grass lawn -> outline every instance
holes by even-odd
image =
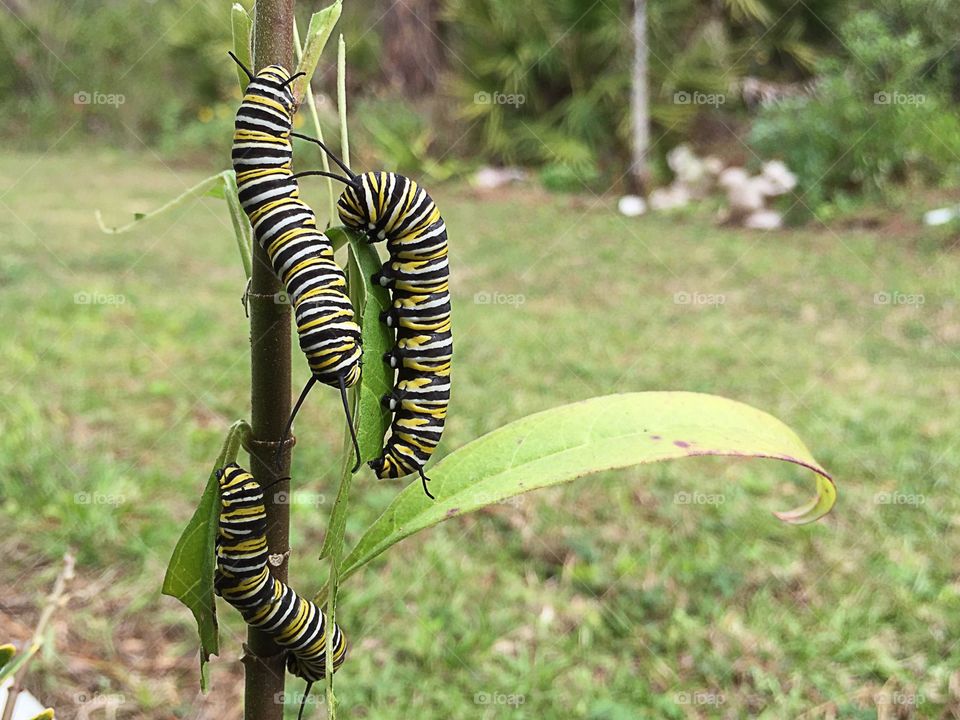
[[[832,515],[814,526],[786,527],[770,514],[803,503],[813,490],[810,473],[773,462],[700,459],[604,474],[456,520],[405,541],[345,584],[337,616],[352,642],[352,656],[336,678],[342,718],[862,718],[960,718],[960,494],[957,490],[960,414],[960,255],[926,238],[819,227],[767,235],[717,228],[706,214],[624,220],[606,199],[544,195],[530,190],[483,197],[460,185],[434,191],[450,227],[457,354],[453,403],[442,448],[449,450],[514,418],[566,402],[623,390],[680,389],[716,393],[755,405],[791,424],[837,481],[841,498]],[[225,205],[205,198],[121,237],[99,234],[92,210],[100,208],[111,225],[158,205],[204,176],[135,154],[7,155],[0,156],[0,298],[6,335],[0,346],[0,476],[4,531],[0,537],[0,634],[24,641],[67,547],[79,555],[73,598],[52,624],[49,641],[28,677],[28,687],[67,718],[119,706],[117,717],[239,718],[243,628],[232,608],[221,606],[222,652],[212,666],[212,693],[199,695],[195,630],[189,612],[159,592],[163,571],[180,530],[190,517],[229,422],[248,415],[248,331],[240,301],[243,281]],[[327,569],[318,560],[341,443],[339,397],[317,390],[301,415],[293,475],[304,494],[293,507],[292,583],[307,595],[320,587]],[[399,489],[365,471],[356,480],[347,542],[356,538]],[[723,503],[692,505],[673,502],[677,492],[721,494]],[[307,194],[316,207],[326,207],[319,182]],[[297,356],[295,385],[308,377],[304,360]],[[307,714],[322,718],[321,692]]]

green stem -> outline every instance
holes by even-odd
[[[227,464],[236,462],[237,457],[241,447],[248,448],[250,444],[252,430],[249,424],[244,420],[237,420],[231,425],[221,450],[220,457],[219,468]]]
[[[338,110],[340,123],[341,145],[341,154],[343,162],[350,168],[350,161],[349,142],[346,118],[346,93],[345,42],[342,34],[340,34],[338,44],[338,60],[337,64],[338,72],[337,82]]]
[[[337,496],[331,515],[325,548],[329,554],[330,568],[328,581],[327,612],[331,629],[336,621],[336,608],[340,566],[342,562],[344,538],[349,496],[352,482],[351,464],[352,466],[351,445],[347,431],[345,429],[343,460]],[[341,34],[338,45],[338,111],[340,123],[341,147],[344,162],[349,166],[349,151],[348,130],[346,122],[345,61],[345,45]],[[336,720],[337,703],[333,685],[333,669],[332,665],[333,651],[332,644],[333,632],[328,632],[326,640],[326,680],[328,720]],[[359,386],[351,390],[353,413],[353,422],[357,422],[357,410],[359,403]],[[349,284],[362,283],[364,278],[350,276],[347,280]]]
[[[229,172],[224,174],[224,198],[228,206],[245,276],[249,281],[252,273],[252,246],[253,242],[252,229],[243,210],[239,200],[235,174]]]
[[[204,179],[195,185],[161,206],[149,212],[136,215],[133,221],[121,226],[111,227],[106,226],[99,210],[95,210],[95,216],[101,231],[108,234],[119,234],[124,233],[146,220],[163,213],[193,198],[207,194],[219,184],[224,183],[231,171],[225,171]]]
[[[254,241],[250,290],[251,376],[252,431],[249,443],[251,474],[264,484],[289,474],[291,450],[283,451],[280,469],[274,465],[275,443],[281,439],[291,408],[291,364],[290,305],[274,302],[274,296],[283,289],[263,249]],[[282,720],[284,705],[278,701],[284,690],[285,668],[283,655],[270,636],[254,628],[248,628],[245,668],[245,720]],[[256,71],[272,63],[292,67],[294,0],[260,0],[256,3],[254,55]],[[267,515],[267,540],[271,553],[283,556],[283,562],[271,570],[280,581],[287,581],[287,558],[289,546],[289,503],[277,504],[276,499],[288,490],[288,483],[278,483],[276,492],[267,494],[264,499]]]
[[[312,86],[312,77],[307,84],[305,97],[316,137],[322,142],[324,142],[323,134]],[[334,186],[334,182],[331,178],[327,178],[329,194],[329,221],[333,222],[337,216],[336,211],[336,194]],[[294,22],[295,46],[298,62],[303,58],[303,48],[295,19]],[[331,171],[329,158],[326,153],[321,153],[321,161],[325,172]]]
[[[352,463],[352,445],[347,437],[344,442],[343,461],[337,496],[328,529],[328,535],[331,539],[329,546],[330,571],[327,586],[329,591],[326,609],[331,629],[336,621],[336,606],[340,567],[342,563],[345,528],[349,495],[352,483],[351,467]],[[336,720],[337,703],[333,685],[333,649],[332,645],[333,633],[328,631],[326,638],[326,683],[328,720]]]

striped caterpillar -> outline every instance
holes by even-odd
[[[397,371],[393,391],[382,400],[393,413],[390,435],[380,457],[369,462],[379,478],[395,478],[419,472],[426,495],[432,498],[423,469],[434,451],[442,435],[450,394],[450,374],[453,348],[446,225],[430,195],[413,180],[395,173],[373,172],[356,175],[317,139],[294,133],[293,135],[320,145],[348,176],[319,171],[300,172],[294,176],[321,175],[338,179],[346,185],[338,201],[338,213],[345,226],[361,233],[372,243],[385,241],[390,258],[371,279],[391,291],[391,307],[380,318],[396,331],[395,347],[385,355],[385,361]]]
[[[287,668],[293,674],[307,681],[305,700],[312,684],[326,676],[326,646],[327,618],[320,607],[302,597],[291,588],[274,577],[268,567],[267,525],[263,491],[259,482],[236,464],[230,464],[216,473],[220,492],[220,507],[216,545],[215,591],[238,610],[248,624],[265,632],[281,647],[288,651]],[[332,627],[333,672],[341,666],[346,656],[347,642],[338,625]]]
[[[299,198],[299,183],[291,171],[292,153],[291,137],[294,97],[289,85],[299,74],[292,76],[282,66],[272,65],[253,75],[234,55],[229,53],[250,79],[236,117],[232,156],[241,205],[248,216],[258,242],[268,256],[274,271],[284,285],[293,304],[300,347],[308,360],[311,376],[295,405],[277,451],[277,464],[296,415],[316,381],[339,388],[357,459],[356,471],[360,463],[360,452],[347,401],[346,388],[357,384],[361,374],[361,336],[346,289],[346,276],[335,260],[331,240],[317,228],[315,213]]]

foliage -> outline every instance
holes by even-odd
[[[854,3],[837,3],[832,0],[807,0],[798,3],[793,0],[723,0],[724,22],[728,26],[738,59],[738,64],[746,74],[784,81],[806,77],[815,70],[817,62],[827,54],[836,54],[838,44],[834,30],[844,18],[858,11]]]
[[[131,148],[154,143],[160,135],[195,117],[229,89],[234,74],[225,60],[230,44],[222,29],[229,26],[230,3],[198,3],[187,0],[139,4],[133,17],[130,4],[81,0],[70,3],[55,2],[17,3],[0,8],[0,91],[7,100],[2,130],[28,140],[50,142],[69,130],[77,130],[74,141],[85,133],[104,136]]]
[[[447,180],[465,167],[458,155],[446,152],[443,142],[438,142],[438,128],[430,122],[431,113],[423,111],[402,98],[381,99],[377,98],[364,98],[357,101],[351,108],[352,123],[351,135],[355,140],[360,168],[382,168],[416,177],[438,181]]]
[[[251,431],[246,421],[237,421],[231,426],[220,452],[212,467],[195,513],[185,528],[175,548],[162,585],[162,592],[178,599],[190,609],[197,623],[200,642],[200,686],[205,691],[208,684],[206,666],[211,655],[219,654],[219,631],[215,608],[214,585],[215,546],[217,531],[217,518],[220,508],[217,472],[228,464],[236,462],[242,444]]]
[[[629,153],[629,99],[633,50],[629,29],[631,3],[595,3],[588,0],[563,0],[546,6],[500,0],[448,0],[446,16],[454,38],[449,42],[458,61],[452,65],[450,83],[460,118],[474,125],[474,142],[488,158],[511,162],[566,166],[587,186],[597,174],[597,163],[620,176]],[[834,4],[822,1],[808,4],[774,0],[731,0],[722,6],[692,0],[648,3],[650,86],[654,137],[669,136],[656,149],[659,153],[685,134],[702,111],[720,105],[731,111],[737,104],[737,82],[744,73],[791,77],[802,76],[833,39],[819,18],[835,16]],[[703,95],[718,99],[710,104],[691,102],[687,98]]]
[[[814,208],[843,194],[878,188],[909,174],[940,179],[956,141],[952,103],[960,97],[960,54],[951,31],[960,21],[960,6],[947,0],[885,0],[869,4],[779,0],[665,0],[648,4],[655,166],[663,170],[663,151],[710,126],[697,124],[709,114],[722,119],[738,111],[738,82],[747,74],[782,83],[822,74],[820,106],[793,100],[762,115],[753,139],[758,150],[788,150],[811,190],[804,202]],[[440,181],[465,170],[464,156],[542,166],[542,181],[549,189],[581,191],[621,176],[629,156],[629,96],[632,47],[628,26],[632,3],[594,3],[584,0],[516,4],[502,0],[444,0],[443,23],[436,29],[448,51],[444,90],[426,108],[389,93],[380,55],[381,13],[376,5],[347,3],[341,22],[349,42],[351,74],[347,84],[355,105],[353,124],[361,166],[380,165]],[[133,23],[124,3],[62,2],[16,3],[0,10],[0,90],[8,100],[0,132],[28,145],[66,133],[61,143],[68,145],[95,134],[115,145],[155,147],[163,155],[186,159],[227,156],[236,93],[224,55],[230,44],[219,30],[229,21],[230,3],[191,3],[184,0],[142,4]],[[918,59],[909,91],[926,93],[925,107],[894,107],[881,118],[877,108],[858,107],[858,96],[873,97],[878,78],[857,69],[858,60],[874,52],[852,29],[865,13],[882,24],[882,36],[916,43],[895,47],[893,57]],[[322,100],[335,91],[333,63],[324,62],[314,82]],[[845,155],[851,140],[871,127],[882,142]],[[123,102],[74,103],[76,93],[122,96]],[[677,100],[697,93],[722,99],[720,106]],[[329,103],[321,102],[320,117],[326,130],[336,125]],[[315,0],[298,4],[303,15],[326,4]],[[909,139],[893,147],[898,135]]]
[[[800,176],[801,204],[812,212],[825,212],[824,204],[861,191],[885,194],[893,184],[915,177],[929,181],[946,182],[960,153],[960,122],[950,110],[949,90],[938,73],[929,72],[940,58],[939,48],[926,45],[919,30],[912,29],[904,33],[878,12],[862,12],[842,27],[841,38],[849,56],[843,60],[829,60],[820,64],[820,79],[813,96],[790,99],[764,109],[751,131],[750,143],[762,158],[781,157]]]

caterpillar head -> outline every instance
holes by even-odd
[[[250,82],[245,92],[246,95],[257,95],[270,98],[281,104],[285,111],[292,115],[297,105],[292,91],[289,87],[293,80],[306,73],[299,72],[292,75],[283,67],[279,65],[271,65],[264,68],[254,75],[233,52],[227,52],[249,78]]]
[[[382,171],[370,171],[353,177],[341,195],[338,202],[338,213],[344,225],[365,235],[371,243],[386,239],[386,209],[391,201],[391,194],[405,178],[399,175]]]
[[[260,70],[247,89],[247,93],[255,92],[268,97],[280,103],[286,111],[292,115],[296,106],[294,95],[290,86],[294,79],[303,73],[291,76],[287,70],[279,65],[272,65]]]

